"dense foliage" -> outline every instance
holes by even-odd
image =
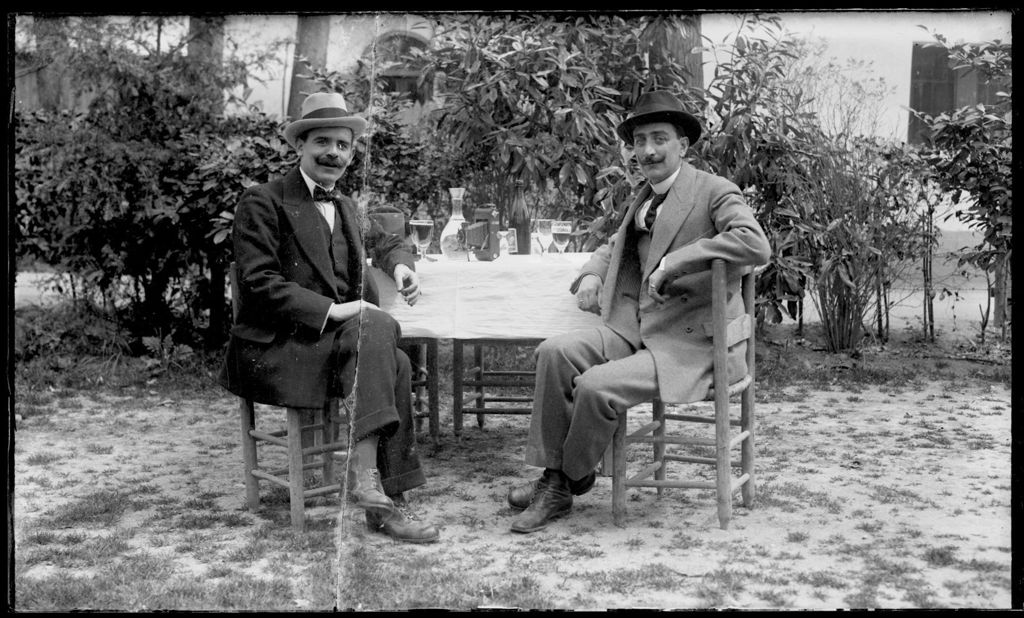
[[[18,255],[38,260],[71,277],[73,294],[84,301],[98,291],[105,306],[135,340],[135,349],[142,349],[144,337],[175,337],[190,345],[220,342],[225,328],[224,266],[230,258],[224,218],[225,204],[235,205],[243,188],[264,181],[288,164],[289,150],[277,137],[276,124],[254,112],[236,118],[221,114],[223,93],[245,82],[247,67],[239,60],[230,59],[211,67],[190,60],[180,48],[163,50],[146,45],[148,29],[158,25],[145,17],[117,23],[101,18],[84,18],[67,28],[78,52],[66,61],[74,68],[81,87],[91,89],[88,110],[80,114],[39,112],[15,115],[15,182]]]
[[[819,114],[833,66],[807,68],[812,48],[785,32],[777,19],[749,16],[728,40],[707,46],[716,63],[707,87],[695,88],[681,63],[669,57],[650,68],[646,46],[653,28],[679,28],[678,16],[558,15],[446,14],[427,52],[413,46],[407,60],[440,87],[415,121],[410,102],[391,96],[371,66],[360,65],[354,75],[313,69],[308,76],[324,89],[343,92],[350,106],[370,121],[342,187],[370,208],[395,208],[444,222],[449,213],[448,187],[467,187],[467,207],[495,203],[504,212],[516,181],[524,181],[535,215],[576,220],[576,250],[592,250],[606,240],[640,181],[631,152],[620,143],[613,129],[641,92],[656,87],[674,91],[705,120],[705,135],[687,155],[694,165],[734,180],[743,190],[773,245],[773,257],[758,281],[759,316],[770,323],[783,320],[783,310],[813,289],[834,350],[856,348],[864,320],[874,303],[881,338],[889,282],[906,263],[935,242],[919,208],[934,191],[930,181],[973,198],[959,216],[986,231],[985,244],[964,258],[984,267],[1006,262],[1010,252],[1010,100],[1008,80],[1000,106],[969,108],[930,119],[934,139],[923,159],[911,149],[862,137],[864,105],[835,108],[826,122]],[[96,289],[135,350],[203,342],[217,347],[226,329],[225,269],[231,258],[228,234],[241,191],[287,170],[296,161],[276,122],[239,101],[243,114],[224,116],[220,101],[247,81],[249,66],[231,56],[213,67],[190,60],[179,48],[165,50],[141,43],[155,21],[136,17],[120,27],[101,18],[82,18],[69,63],[94,92],[85,114],[39,112],[17,115],[15,139],[18,256],[37,259],[72,277],[71,293],[86,298]],[[954,62],[978,67],[991,76],[1010,79],[1009,45],[949,46]],[[871,92],[855,82],[848,91],[870,100]]]
[[[424,71],[445,74],[444,106],[436,114],[436,140],[450,144],[471,163],[461,181],[472,187],[469,198],[496,203],[502,210],[509,204],[516,181],[523,182],[536,215],[575,219],[589,235],[580,248],[591,250],[606,238],[622,205],[638,178],[624,170],[614,128],[642,91],[656,86],[686,93],[687,76],[681,64],[669,58],[656,72],[645,64],[646,38],[653,28],[679,27],[680,16],[625,18],[598,13],[560,18],[540,15],[468,15],[447,17],[432,44]]]

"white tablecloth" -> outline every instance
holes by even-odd
[[[375,268],[370,270],[376,278],[381,292],[381,305],[399,321],[404,336],[449,339],[493,338],[506,339],[545,338],[576,329],[600,325],[600,316],[579,310],[568,288],[589,256],[589,252],[539,255],[504,255],[491,262],[472,262],[452,261],[438,255],[436,261],[416,261],[422,292],[416,304],[410,307],[397,297],[393,280]]]

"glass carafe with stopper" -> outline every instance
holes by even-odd
[[[439,242],[442,254],[448,259],[468,261],[468,251],[465,244],[464,224],[466,223],[463,213],[463,200],[465,189],[454,187],[449,189],[452,202],[451,216],[441,232]]]

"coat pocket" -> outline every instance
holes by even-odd
[[[234,324],[231,329],[231,334],[242,339],[259,343],[270,343],[275,339],[276,335],[275,331],[244,324]]]
[[[750,316],[745,313],[737,317],[729,320],[726,327],[726,333],[727,347],[731,347],[743,340],[749,338],[752,328]],[[702,323],[703,329],[706,336],[710,338],[714,335],[713,322],[710,321]]]

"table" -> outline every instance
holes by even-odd
[[[427,373],[435,378],[427,388],[431,395],[430,428],[432,437],[437,438],[439,409],[436,397],[436,344],[441,338],[453,341],[453,421],[456,434],[461,431],[463,414],[476,413],[480,424],[485,413],[529,414],[529,407],[487,407],[486,403],[510,403],[531,401],[533,397],[487,396],[484,387],[533,387],[533,371],[487,371],[484,366],[483,345],[535,345],[546,338],[576,329],[600,325],[600,316],[578,310],[569,286],[591,254],[587,253],[561,254],[504,255],[491,262],[454,261],[438,256],[436,261],[421,260],[416,263],[422,291],[418,301],[412,308],[399,299],[393,281],[376,268],[370,269],[381,291],[381,307],[395,317],[401,325],[404,340],[427,347]],[[472,346],[475,364],[470,370],[470,379],[465,378],[464,357],[466,345]],[[463,401],[463,390],[468,387],[475,389],[470,397]]]

